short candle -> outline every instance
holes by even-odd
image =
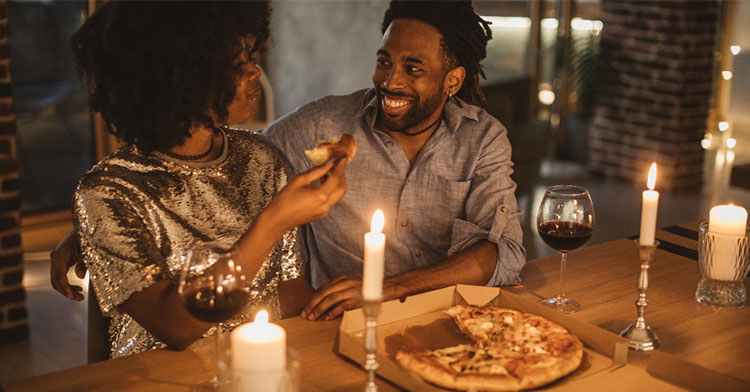
[[[742,207],[729,204],[730,205],[718,205],[711,208],[709,215],[708,234],[713,236],[713,247],[708,272],[710,279],[729,281],[736,279],[737,268],[736,264],[739,250],[737,241],[745,235],[748,215],[747,211]]]
[[[374,214],[371,223],[371,231],[365,234],[364,241],[364,257],[363,280],[362,294],[364,300],[378,300],[382,298],[382,288],[384,272],[384,268],[385,236],[382,232],[384,224],[384,214],[379,208]]]
[[[286,333],[283,328],[273,323],[268,323],[268,312],[262,309],[256,316],[254,322],[245,324],[235,329],[231,334],[232,354],[232,366],[236,369],[246,371],[257,371],[280,370],[286,368]]]
[[[743,236],[745,233],[748,215],[747,211],[742,207],[730,204],[726,205],[718,205],[711,208],[709,215],[709,225],[708,230],[713,233],[717,234],[736,235]]]

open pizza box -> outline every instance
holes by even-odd
[[[577,336],[584,344],[585,352],[581,366],[571,374],[541,388],[563,391],[597,390],[622,391],[638,390],[671,391],[700,388],[699,385],[674,384],[662,379],[653,377],[651,368],[647,370],[627,363],[628,343],[626,339],[595,326],[562,314],[541,304],[529,301],[499,288],[458,285],[408,297],[402,302],[397,300],[385,302],[381,305],[377,327],[377,338],[378,344],[377,359],[379,366],[377,374],[402,388],[412,391],[447,391],[442,388],[426,382],[401,367],[394,359],[397,351],[401,349],[437,349],[468,342],[452,320],[444,311],[452,306],[462,304],[500,306],[540,315],[561,325]],[[358,363],[364,363],[366,353],[364,348],[365,320],[361,309],[345,312],[340,326],[338,347],[339,353]],[[665,366],[653,366],[657,373],[672,373],[683,364],[677,357],[668,356]],[[714,375],[719,374],[706,369],[702,369]],[[670,377],[662,377],[673,382]]]

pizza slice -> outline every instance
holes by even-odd
[[[325,140],[318,140],[313,148],[304,151],[305,155],[310,159],[315,166],[319,166],[332,159],[346,158],[349,163],[356,154],[357,148],[356,144],[352,135],[348,134],[342,134],[342,135],[334,137],[327,141]]]

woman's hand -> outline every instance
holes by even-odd
[[[343,197],[346,192],[345,168],[347,163],[346,159],[342,158],[312,169],[293,178],[289,182],[274,198],[264,212],[272,217],[271,221],[283,231],[325,217],[330,209]],[[321,180],[322,184],[313,184],[317,180]]]
[[[81,286],[71,285],[67,277],[67,273],[70,268],[75,267],[76,276],[81,279],[85,277],[87,269],[80,251],[78,238],[73,228],[66,236],[50,253],[50,280],[53,288],[71,300],[80,301],[84,299]]]

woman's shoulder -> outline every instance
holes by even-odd
[[[155,173],[165,171],[164,162],[149,154],[143,154],[134,145],[126,145],[99,161],[82,176],[75,191],[79,193],[86,190],[101,190],[108,191],[112,189],[135,189],[137,184],[144,182],[144,179],[149,177],[153,178]]]
[[[253,156],[257,159],[266,158],[275,159],[280,159],[284,156],[277,148],[264,137],[253,131],[243,129],[229,128],[226,131],[230,145],[235,147],[235,154],[239,153],[241,155],[247,157]]]

